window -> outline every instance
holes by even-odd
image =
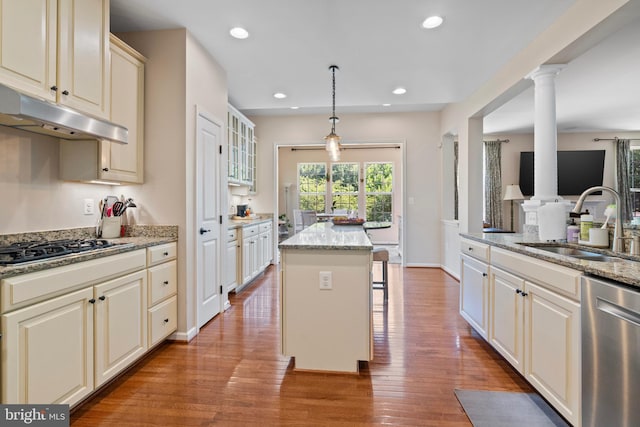
[[[630,181],[629,185],[631,192],[633,209],[635,213],[640,211],[640,145],[633,145],[633,142],[630,148],[630,154],[629,177]]]
[[[325,212],[326,204],[327,180],[327,172],[325,163],[300,163],[298,166],[298,201],[299,209],[308,210],[313,210],[319,213]]]
[[[335,163],[331,165],[331,185],[332,211],[337,210],[358,211],[359,182],[359,163]]]
[[[393,211],[392,213],[393,190],[393,163],[365,163],[365,199],[366,219],[369,221],[392,221]]]

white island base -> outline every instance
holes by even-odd
[[[282,255],[282,267],[280,284],[282,353],[286,356],[295,357],[295,370],[304,370],[358,373],[359,361],[373,360],[371,263],[371,247],[369,242],[365,247],[357,249],[350,245],[348,249],[324,248],[302,248],[298,245],[281,245]],[[320,278],[330,273],[330,284]]]

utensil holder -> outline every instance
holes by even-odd
[[[113,217],[106,217],[102,219],[102,238],[115,238],[120,237],[121,223],[121,216],[117,216]]]

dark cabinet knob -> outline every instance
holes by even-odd
[[[483,277],[487,277],[489,275],[486,273],[482,273]]]
[[[163,320],[165,321],[164,322],[165,324],[169,322],[169,319],[167,318]]]
[[[169,253],[168,252],[164,252],[163,255],[164,256],[169,256]]]
[[[522,291],[520,289],[516,289],[515,292],[516,294],[520,294]]]
[[[50,90],[55,91],[59,90],[58,89],[58,87],[54,85],[55,86],[51,86],[50,89]]]
[[[106,298],[104,295],[102,297],[101,295],[98,299],[102,301],[104,301]]]
[[[65,90],[61,93],[66,96],[67,95],[69,95],[69,91],[67,90]]]
[[[201,235],[211,231],[212,230],[208,229],[200,228],[199,232]]]
[[[469,251],[473,251],[473,248],[471,247],[468,248]]]
[[[92,304],[95,304],[96,300],[93,298],[88,301],[88,302]]]
[[[164,285],[168,285],[169,283],[168,279],[167,281],[166,279],[163,283]]]
[[[524,297],[528,296],[528,293],[527,293],[523,291],[522,290],[521,295]]]
[[[102,169],[102,171],[107,172],[109,171],[109,168],[106,167]]]

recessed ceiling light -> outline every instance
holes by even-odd
[[[279,92],[273,94],[273,97],[279,99],[283,99],[287,97],[287,95],[283,93]]]
[[[388,103],[387,103],[382,104],[383,107],[388,107],[392,105]]]
[[[424,20],[422,24],[423,28],[428,29],[433,29],[439,27],[443,22],[443,18],[439,16],[430,16]]]
[[[230,35],[238,39],[245,39],[249,37],[249,34],[247,30],[241,27],[235,27],[230,30]]]
[[[289,108],[295,110],[299,109],[299,107],[297,106],[293,106]]]
[[[392,91],[392,93],[397,95],[401,95],[406,93],[406,89],[402,87],[398,87]]]

